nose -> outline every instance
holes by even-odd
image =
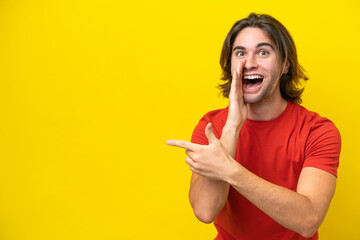
[[[245,69],[249,70],[257,67],[258,66],[257,63],[255,56],[256,55],[250,54],[249,54],[246,59]]]

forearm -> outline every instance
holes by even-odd
[[[326,210],[322,211],[316,207],[310,199],[304,195],[271,183],[257,176],[238,164],[234,173],[227,181],[241,194],[261,210],[281,225],[302,235],[305,237],[311,237],[317,230],[325,216]]]
[[[193,173],[189,196],[190,202],[197,218],[201,221],[207,223],[214,221],[226,202],[228,196],[229,188],[229,184],[223,181],[210,179]],[[235,156],[237,141],[240,130],[240,128],[231,127],[231,126],[226,125],[223,129],[221,138],[220,139],[221,142],[230,155],[233,157]]]
[[[227,151],[232,158],[235,158],[236,149],[237,147],[237,143],[241,127],[241,125],[239,126],[233,126],[227,123],[226,123],[223,129],[222,134],[220,138],[220,141]]]
[[[226,202],[229,190],[229,184],[223,181],[217,180],[213,180],[193,173],[191,186],[190,187],[189,199],[195,215],[199,220],[205,223],[210,223],[214,221]]]

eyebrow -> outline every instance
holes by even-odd
[[[272,48],[274,51],[274,47],[269,43],[265,42],[260,42],[262,43],[258,43],[256,46],[256,48],[259,48],[263,46],[268,46]],[[242,46],[237,46],[233,48],[233,52],[234,51],[238,49],[242,50],[246,50],[246,48]]]

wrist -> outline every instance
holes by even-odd
[[[230,168],[229,172],[224,180],[226,182],[230,185],[234,185],[240,173],[242,167],[236,160],[232,159],[233,160]]]
[[[235,124],[228,122],[226,122],[222,132],[229,133],[236,133],[238,135],[240,131],[243,124]]]

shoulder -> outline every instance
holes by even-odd
[[[322,133],[331,132],[338,134],[336,135],[340,135],[340,134],[337,128],[333,122],[329,119],[325,117],[320,116],[318,113],[311,111],[308,110],[304,107],[297,104],[296,108],[298,108],[299,115],[301,119],[303,119],[304,122],[309,125],[310,129],[310,133],[315,132],[324,132]]]
[[[332,121],[325,117],[323,117],[317,113],[309,110],[298,104],[292,103],[291,102],[293,111],[292,111],[294,116],[296,116],[297,122],[298,124],[302,124],[305,125],[310,128],[310,132],[313,130],[317,129],[326,130],[332,130],[337,131],[337,129],[335,125]]]
[[[327,118],[321,116],[316,114],[313,119],[310,129],[309,134],[307,141],[307,151],[318,149],[320,146],[328,149],[332,149],[340,154],[341,142],[341,136],[339,131],[333,122]]]
[[[310,111],[303,107],[301,107],[300,112],[302,116],[303,120],[303,124],[308,125],[308,135],[306,140],[305,153],[306,162],[305,162],[304,166],[310,166],[319,168],[329,172],[337,176],[337,168],[339,164],[339,159],[341,148],[341,137],[340,133],[335,125],[332,121],[325,117],[321,116],[317,113]]]
[[[212,123],[214,133],[217,138],[219,138],[221,134],[223,126],[225,125],[227,117],[228,112],[228,108],[222,108],[224,109],[219,109],[207,112],[199,121],[194,130],[193,133],[191,141],[200,144],[208,144],[207,139],[205,136],[205,128],[208,123]]]
[[[219,109],[218,109],[207,112],[200,120],[206,120],[210,122],[215,121],[219,121],[225,119],[226,122],[226,120],[228,111],[228,107],[225,108]]]

